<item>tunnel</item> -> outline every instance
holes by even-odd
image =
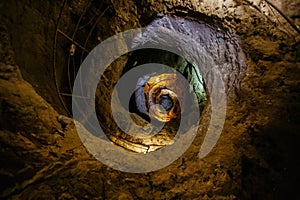
[[[0,199],[295,199],[299,198],[297,183],[300,178],[298,152],[300,144],[299,126],[300,22],[299,0],[243,0],[167,0],[125,0],[67,0],[59,1],[14,0],[0,2],[0,98],[1,102],[0,139]]]

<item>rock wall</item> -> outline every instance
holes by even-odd
[[[201,20],[209,24],[215,24],[239,38],[247,59],[247,71],[239,90],[232,91],[227,109],[226,121],[221,137],[213,151],[203,159],[196,157],[202,141],[202,136],[198,136],[185,154],[169,166],[158,171],[144,174],[133,174],[116,171],[103,165],[87,153],[78,137],[71,119],[60,115],[66,113],[57,95],[53,74],[53,66],[55,62],[56,78],[60,87],[66,80],[65,73],[72,42],[56,30],[56,26],[71,38],[81,14],[89,1],[67,1],[61,14],[62,2],[44,1],[42,6],[40,1],[8,1],[1,3],[1,18],[0,73],[1,129],[0,148],[1,160],[0,164],[1,198],[8,199],[196,199],[288,199],[297,197],[297,184],[300,176],[298,168],[299,162],[297,152],[299,145],[299,74],[300,51],[299,34],[278,15],[272,14],[267,5],[257,1],[248,2],[235,0],[215,1],[163,1],[159,0],[125,1],[106,1],[99,10],[103,12],[107,10],[87,41],[87,36],[95,23],[87,23],[97,10],[91,9],[85,17],[86,27],[76,33],[73,39],[89,50],[101,41],[118,32],[149,24],[153,19],[166,14]],[[287,6],[299,1],[274,1],[295,23],[299,23],[299,12],[296,6]],[[75,57],[80,61],[80,56],[87,54],[77,46]],[[203,119],[200,123],[209,124],[208,119]],[[58,44],[54,45],[56,32]],[[94,8],[101,6],[94,2]]]

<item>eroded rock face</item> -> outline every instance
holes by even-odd
[[[6,2],[1,11],[8,34],[1,28],[1,63],[0,67],[1,135],[1,197],[15,199],[35,199],[40,198],[57,199],[135,199],[140,198],[153,199],[216,199],[220,198],[231,199],[258,199],[291,198],[296,196],[296,188],[299,177],[297,148],[299,143],[299,38],[291,28],[285,24],[281,25],[271,22],[266,16],[247,4],[237,1],[179,1],[146,1],[137,2],[127,1],[112,1],[110,12],[98,25],[99,37],[103,39],[117,32],[141,25],[146,25],[160,14],[167,14],[198,18],[209,23],[219,23],[222,27],[239,36],[247,58],[248,70],[238,90],[233,90],[227,110],[227,117],[222,136],[213,151],[204,159],[199,159],[195,156],[199,150],[203,137],[199,136],[186,153],[171,165],[158,171],[144,174],[136,174],[122,173],[106,167],[89,155],[81,144],[73,125],[60,120],[61,124],[56,119],[62,119],[52,105],[60,112],[64,112],[57,99],[54,85],[48,88],[43,86],[52,80],[51,71],[51,57],[52,35],[61,4],[48,2],[41,6],[39,2],[20,2],[16,3]],[[71,34],[75,23],[71,20],[72,16],[77,19],[84,8],[86,1],[72,1],[71,5],[65,5],[70,11],[64,10],[61,27],[65,33]],[[59,48],[58,58],[60,58],[57,69],[62,71],[66,63],[70,43],[65,41]],[[22,80],[17,63],[25,76],[51,105],[38,95],[30,84]],[[200,122],[208,125],[209,119],[204,119]],[[74,38],[79,41],[86,32],[81,32],[81,37]],[[33,60],[43,54],[42,58]],[[200,130],[204,135],[206,130]],[[11,40],[12,48],[8,45]],[[115,76],[108,79],[113,81]],[[92,41],[89,47],[93,48]],[[120,70],[118,67],[111,70]]]

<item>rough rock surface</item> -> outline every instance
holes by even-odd
[[[89,155],[81,144],[73,125],[68,119],[60,116],[57,112],[64,113],[56,95],[54,83],[52,86],[52,50],[54,27],[61,4],[45,1],[41,7],[40,1],[8,1],[1,3],[1,18],[5,26],[1,26],[0,65],[0,110],[1,116],[0,127],[0,176],[1,188],[0,197],[6,199],[292,199],[297,197],[298,183],[300,178],[298,152],[300,138],[299,133],[300,56],[299,36],[286,24],[275,23],[265,15],[248,4],[241,1],[177,1],[173,0],[165,1],[160,0],[126,1],[112,1],[109,12],[98,25],[99,35],[93,36],[102,40],[115,33],[141,25],[145,25],[160,14],[168,14],[199,18],[210,23],[217,23],[240,37],[243,49],[247,57],[248,70],[239,90],[234,92],[227,109],[227,116],[222,135],[213,151],[205,158],[201,160],[196,156],[201,144],[201,136],[197,138],[187,152],[171,165],[158,171],[145,174],[132,174],[119,172],[104,166]],[[75,24],[71,19],[77,19],[84,8],[86,1],[71,1],[62,17],[62,25],[74,25],[64,27],[64,32],[71,34]],[[58,48],[59,65],[57,70],[63,71],[67,59],[63,58],[70,52],[66,48],[70,43],[64,42]],[[20,69],[24,76],[33,86],[22,79]],[[296,23],[299,16],[291,14]],[[205,119],[200,123],[209,123]],[[34,87],[41,96],[36,93]]]

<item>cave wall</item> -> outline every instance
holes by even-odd
[[[267,6],[259,1],[249,1],[250,3],[242,3],[238,1],[228,0],[223,2],[215,1],[206,1],[202,2],[192,1],[171,1],[161,2],[143,1],[139,2],[129,1],[119,1],[91,3],[84,1],[56,2],[45,1],[41,7],[40,2],[30,1],[16,1],[3,2],[1,5],[1,13],[3,20],[2,24],[7,28],[10,33],[10,40],[17,56],[15,60],[22,70],[24,78],[30,82],[40,94],[58,110],[63,113],[67,114],[59,99],[55,93],[56,89],[60,90],[65,93],[71,93],[71,89],[66,86],[68,83],[66,75],[71,44],[73,44],[70,38],[83,46],[89,51],[95,47],[99,42],[104,40],[118,32],[138,27],[145,26],[158,16],[167,14],[191,17],[204,21],[209,24],[217,24],[233,33],[235,33],[243,38],[251,37],[256,35],[255,30],[265,34],[265,37],[273,41],[281,38],[279,31],[294,35],[295,31],[278,15],[274,16]],[[93,28],[95,21],[86,24],[85,28],[79,31],[76,29],[77,23],[83,13],[88,6],[88,13],[93,13],[97,12],[101,15],[100,22]],[[280,8],[297,24],[299,17],[297,14],[297,1],[288,1],[283,3],[274,0],[274,4]],[[77,46],[76,58],[74,58],[79,60],[75,63],[77,69],[84,58],[87,54],[87,52],[77,52],[82,50]],[[88,18],[82,21],[87,23],[94,15],[88,14],[82,18]],[[63,100],[70,103],[70,97],[63,97]],[[260,13],[255,9],[260,9],[265,13]],[[57,33],[57,29],[63,33]],[[57,86],[54,83],[56,78]],[[33,23],[31,19],[36,19]],[[43,81],[48,84],[42,84]],[[88,34],[92,34],[87,38]],[[32,44],[36,44],[33,48]]]
[[[144,174],[131,174],[119,172],[104,166],[89,155],[81,144],[71,120],[58,114],[67,114],[57,96],[55,83],[53,79],[53,48],[55,33],[62,2],[44,1],[42,5],[40,1],[7,1],[1,3],[1,77],[1,193],[1,198],[22,199],[36,199],[40,198],[55,199],[106,199],[134,199],[138,198],[171,199],[185,198],[194,199],[283,199],[297,196],[297,183],[299,178],[297,152],[299,145],[299,34],[278,16],[280,23],[269,13],[261,13],[258,8],[266,8],[257,1],[253,1],[250,5],[242,1],[152,1],[148,0],[138,1],[120,1],[105,2],[109,7],[108,12],[97,26],[86,48],[90,49],[99,42],[118,32],[146,25],[158,16],[165,14],[196,18],[208,23],[216,24],[240,38],[247,60],[247,71],[239,90],[231,92],[226,121],[221,138],[209,156],[201,160],[196,157],[202,140],[199,136],[186,153],[171,165],[158,171]],[[59,28],[68,35],[72,34],[82,10],[86,7],[87,1],[67,1],[60,20]],[[56,66],[58,83],[65,81],[64,75],[71,43],[60,34],[56,51]],[[274,1],[295,23],[299,23],[299,13],[296,6],[287,6],[299,1]],[[80,38],[88,33],[84,30],[74,38],[83,45],[85,40]],[[205,118],[201,123],[209,123]]]

